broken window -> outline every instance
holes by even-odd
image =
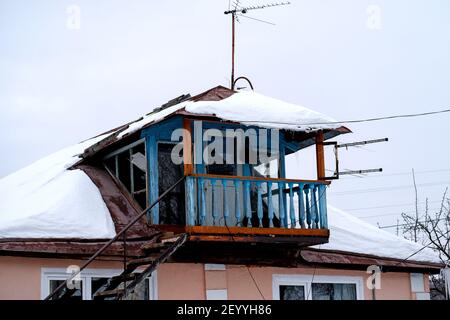
[[[132,197],[139,205],[143,209],[147,207],[147,165],[145,144],[143,140],[137,142],[123,148],[119,149],[105,157],[104,162],[106,168],[111,175],[115,176],[124,188],[129,192]]]
[[[55,291],[62,283],[66,282],[66,280],[58,279],[59,280],[53,279],[51,280],[49,280],[49,292],[51,293]],[[82,291],[83,289],[82,282],[80,282],[79,287],[78,289],[77,287],[73,295],[72,295],[67,299],[74,300],[83,300]]]

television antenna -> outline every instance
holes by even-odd
[[[322,179],[327,180],[339,179],[340,176],[345,175],[350,175],[362,177],[368,173],[381,172],[384,170],[381,168],[367,169],[355,170],[351,170],[339,171],[339,164],[338,149],[343,148],[347,149],[350,147],[358,147],[364,145],[390,141],[388,138],[380,138],[382,139],[369,140],[340,144],[336,141],[323,142],[323,146],[330,145],[334,147],[335,165],[335,170],[333,175],[326,177],[322,177]]]
[[[273,25],[273,23],[259,19],[251,17],[245,16],[248,11],[261,9],[279,6],[289,5],[291,2],[285,2],[271,3],[259,5],[243,7],[240,4],[240,0],[235,0],[233,5],[233,9],[229,8],[229,10],[225,11],[224,14],[230,14],[232,19],[232,55],[231,78],[231,89],[233,90],[235,86],[235,83],[239,78],[235,80],[234,72],[235,66],[235,20],[239,21],[238,18],[239,16],[244,17],[261,22],[271,24]]]

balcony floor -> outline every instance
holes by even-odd
[[[159,225],[158,228],[165,231],[171,231],[177,233],[188,233],[190,242],[225,242],[248,243],[288,243],[295,244],[299,246],[307,246],[327,243],[329,238],[329,229],[299,229],[277,228],[225,227],[227,226],[185,226],[163,225]]]

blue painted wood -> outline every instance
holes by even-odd
[[[202,121],[195,120],[193,123],[194,130],[193,131],[193,139],[194,161],[196,173],[202,174],[205,173],[205,167],[203,163],[203,132]]]
[[[279,146],[280,148],[279,152],[280,152],[279,160],[280,168],[280,178],[286,178],[286,174],[285,153],[285,142],[282,140],[280,140]],[[285,210],[286,206],[287,196],[284,192],[281,192],[280,202],[283,207],[283,212],[281,212],[281,206],[280,209],[280,213],[281,225],[287,227],[288,223],[288,217]],[[280,139],[282,139],[281,135]],[[284,190],[284,186],[283,189],[281,190]],[[282,214],[282,219],[281,217]]]
[[[311,228],[311,221],[312,223],[311,215],[311,210],[309,198],[310,189],[310,185],[305,185],[304,194],[305,192],[305,202],[306,218],[306,222],[309,229]]]
[[[238,227],[239,226],[241,226],[241,217],[240,198],[240,194],[239,189],[241,185],[241,181],[236,179],[233,180],[233,181],[235,189],[235,215]],[[249,222],[250,224],[251,226],[251,222]]]
[[[147,128],[143,129],[141,136],[144,137],[154,136],[157,141],[171,141],[171,137],[174,130],[181,128],[183,128],[183,117],[179,116],[173,117],[154,124]]]
[[[245,215],[249,221],[251,226],[252,211],[251,213],[251,206],[250,187],[250,181],[248,180],[244,180],[244,189],[245,207]]]
[[[213,222],[213,226],[216,226],[216,222],[218,215],[216,210],[215,189],[216,180],[215,179],[211,179],[210,181],[211,185],[211,202],[212,200],[211,209]]]
[[[146,148],[148,156],[147,158],[149,171],[147,172],[149,184],[149,203],[153,203],[157,200],[159,191],[158,182],[158,168],[157,145],[156,136],[152,135],[146,137]],[[147,215],[148,220],[153,224],[159,224],[159,204],[156,204],[152,209]]]
[[[228,226],[229,214],[228,204],[227,195],[227,181],[226,179],[222,179],[223,197],[223,210],[224,222],[226,226]]]
[[[285,183],[283,182],[278,182],[278,191],[279,189],[278,195],[279,207],[279,211],[281,227],[287,227],[287,221],[286,208],[285,201],[286,199],[284,191],[285,187]]]
[[[288,184],[289,188],[289,200],[290,198],[289,207],[289,212],[290,218],[291,228],[295,228],[296,226],[295,208],[294,205],[294,198],[293,183],[290,183]]]
[[[320,228],[324,229],[328,229],[327,214],[327,209],[326,190],[326,186],[324,185],[319,185],[318,187],[319,197],[318,202],[319,200],[320,225]]]
[[[197,184],[199,185],[198,189],[200,196],[200,225],[202,226],[206,225],[206,203],[204,179],[201,176],[198,180],[199,183]]]
[[[272,182],[268,180],[267,184],[268,210],[269,226],[272,227],[273,227],[273,219],[274,215],[273,206],[273,201],[272,196],[273,198],[272,191]],[[262,225],[261,226],[262,228]]]
[[[303,184],[299,184],[298,187],[299,187],[297,191],[298,200],[299,212],[299,223],[301,228],[305,228],[305,215],[304,196],[304,186]]]
[[[194,178],[192,177],[187,177],[186,180],[186,187],[187,195],[186,199],[187,203],[186,202],[187,214],[187,219],[188,225],[192,226],[195,225],[195,219],[194,190]]]
[[[256,182],[257,192],[257,214],[259,221],[259,223],[262,227],[263,210],[262,197],[261,182],[259,181]]]
[[[315,184],[314,187],[311,189],[312,193],[311,199],[312,203],[312,216],[313,228],[315,228],[317,229],[319,225],[319,219],[317,201],[317,195],[316,197],[317,191],[317,187]]]

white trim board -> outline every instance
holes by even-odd
[[[122,271],[122,269],[111,269],[94,268],[90,269],[86,269],[81,272],[81,279],[83,286],[82,296],[83,300],[91,300],[91,278],[100,277],[109,278],[113,276],[119,275]],[[70,273],[68,273],[66,268],[41,268],[41,299],[45,299],[50,293],[49,280],[65,280],[69,277]],[[149,283],[149,300],[158,300],[157,271],[154,271],[148,279]]]
[[[305,288],[306,300],[311,300],[312,296],[311,283],[333,283],[342,284],[346,283],[351,284],[356,284],[356,296],[357,300],[364,300],[363,278],[359,276],[340,276],[318,275],[306,275],[284,274],[272,274],[272,295],[274,300],[280,300],[279,289],[280,285],[303,285]]]

